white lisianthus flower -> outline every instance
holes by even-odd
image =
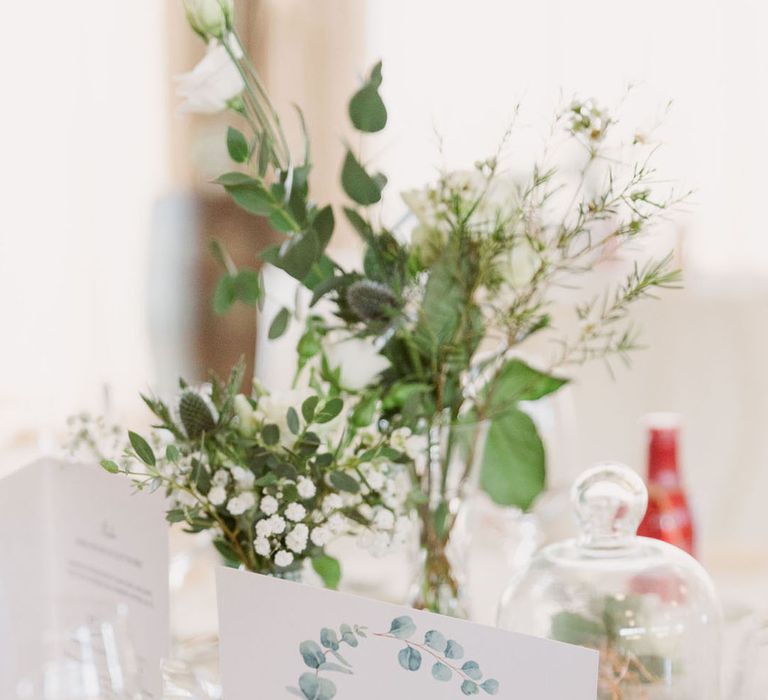
[[[232,61],[225,47],[218,42],[211,42],[204,57],[190,72],[177,76],[177,93],[184,101],[179,109],[183,112],[196,113],[216,113],[224,111],[232,100],[238,96],[244,88],[243,80],[237,68]]]
[[[265,557],[269,555],[271,550],[270,544],[267,538],[261,536],[256,538],[254,542],[254,549],[258,555]]]
[[[229,473],[224,469],[219,469],[213,474],[212,481],[215,486],[226,486],[229,481]]]
[[[314,527],[311,532],[310,539],[313,544],[319,547],[325,546],[331,539],[333,534],[330,529],[324,526]]]
[[[215,506],[220,506],[226,501],[227,497],[226,489],[222,486],[215,486],[208,492],[208,499],[211,504]]]
[[[272,534],[281,534],[285,531],[286,527],[286,523],[284,519],[276,514],[267,519]]]
[[[285,510],[285,517],[289,520],[296,522],[303,520],[306,515],[306,510],[304,506],[298,503],[294,502],[289,504]]]
[[[390,366],[389,360],[382,356],[371,342],[359,338],[350,337],[326,343],[324,351],[330,367],[333,371],[340,370],[340,384],[345,388],[352,391],[361,390],[373,383],[379,375]]]
[[[272,496],[267,496],[263,497],[260,503],[260,510],[268,516],[270,516],[276,513],[278,508],[278,503],[276,499]]]
[[[291,565],[294,561],[294,557],[292,553],[288,551],[284,550],[279,550],[276,554],[274,558],[275,564],[280,567],[286,567]]]
[[[312,480],[306,477],[299,477],[297,484],[297,489],[299,496],[303,499],[309,499],[316,495],[316,487]]]
[[[222,38],[226,32],[232,28],[234,9],[233,0],[184,0],[184,6],[188,22],[194,31],[207,40],[211,37]]]
[[[288,548],[297,554],[302,552],[306,549],[308,537],[308,527],[303,523],[295,526],[287,536],[286,535],[285,541]]]

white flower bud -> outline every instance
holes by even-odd
[[[194,31],[207,41],[212,37],[220,39],[232,28],[232,24],[234,11],[233,0],[184,0],[184,6],[188,22]]]

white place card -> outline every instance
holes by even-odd
[[[597,692],[598,654],[590,650],[512,633],[451,618],[245,572],[221,568],[217,576],[223,692],[226,700],[278,700],[298,697],[307,700],[435,700],[471,696],[534,700],[594,700]]]
[[[160,660],[168,654],[168,539],[162,497],[135,493],[126,479],[105,473],[98,465],[79,465],[44,458],[0,480],[0,695],[1,699],[62,697],[107,698],[138,689],[151,699],[161,698]]]

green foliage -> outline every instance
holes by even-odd
[[[398,655],[398,662],[403,668],[409,671],[417,671],[421,668],[422,657],[420,652],[416,649],[410,646],[407,646],[401,650]]]
[[[283,307],[280,310],[274,318],[269,328],[268,335],[270,340],[276,339],[282,336],[287,330],[291,314],[287,308]]]
[[[204,433],[209,432],[215,427],[216,421],[207,402],[197,391],[187,390],[183,392],[179,401],[179,418],[187,436],[191,439],[196,439],[202,436]]]
[[[130,431],[129,434],[129,441],[135,452],[137,457],[146,465],[152,467],[156,465],[156,459],[153,451],[151,447],[145,439],[137,433]]]
[[[341,566],[337,559],[327,555],[316,556],[312,560],[312,566],[314,570],[320,577],[327,588],[337,590],[341,577]]]
[[[252,306],[257,305],[262,298],[263,293],[259,276],[255,270],[239,270],[233,274],[228,273],[220,278],[214,291],[213,302],[214,311],[220,315],[226,313],[237,300]]]
[[[246,162],[250,154],[250,149],[247,141],[244,135],[236,129],[229,127],[227,133],[227,149],[230,156],[235,163],[242,163]]]
[[[369,206],[380,201],[383,189],[386,184],[386,178],[380,174],[371,177],[351,151],[348,149],[342,169],[341,182],[345,193],[355,202],[363,206]]]
[[[371,133],[380,131],[385,128],[387,121],[387,111],[379,92],[379,88],[382,82],[382,63],[378,62],[373,68],[369,78],[363,86],[352,98],[349,105],[349,115],[353,124],[359,131]]]
[[[399,639],[409,639],[416,631],[416,626],[410,616],[400,616],[392,621],[389,633]]]
[[[509,409],[503,413],[494,417],[489,430],[486,447],[482,464],[481,485],[496,503],[527,509],[544,487],[546,478],[544,447],[535,425],[530,417],[518,409]]]

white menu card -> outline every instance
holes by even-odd
[[[122,477],[108,474],[97,465],[80,465],[44,458],[0,480],[0,695],[1,699],[62,697],[107,698],[141,690],[149,699],[161,698],[160,661],[168,652],[168,541],[162,497],[134,493],[131,484]]]
[[[220,569],[217,576],[223,692],[226,700],[301,698],[305,700],[410,700],[414,699],[433,700],[471,696],[534,700],[594,700],[597,692],[598,655],[595,651],[508,632],[434,614],[231,569]]]

